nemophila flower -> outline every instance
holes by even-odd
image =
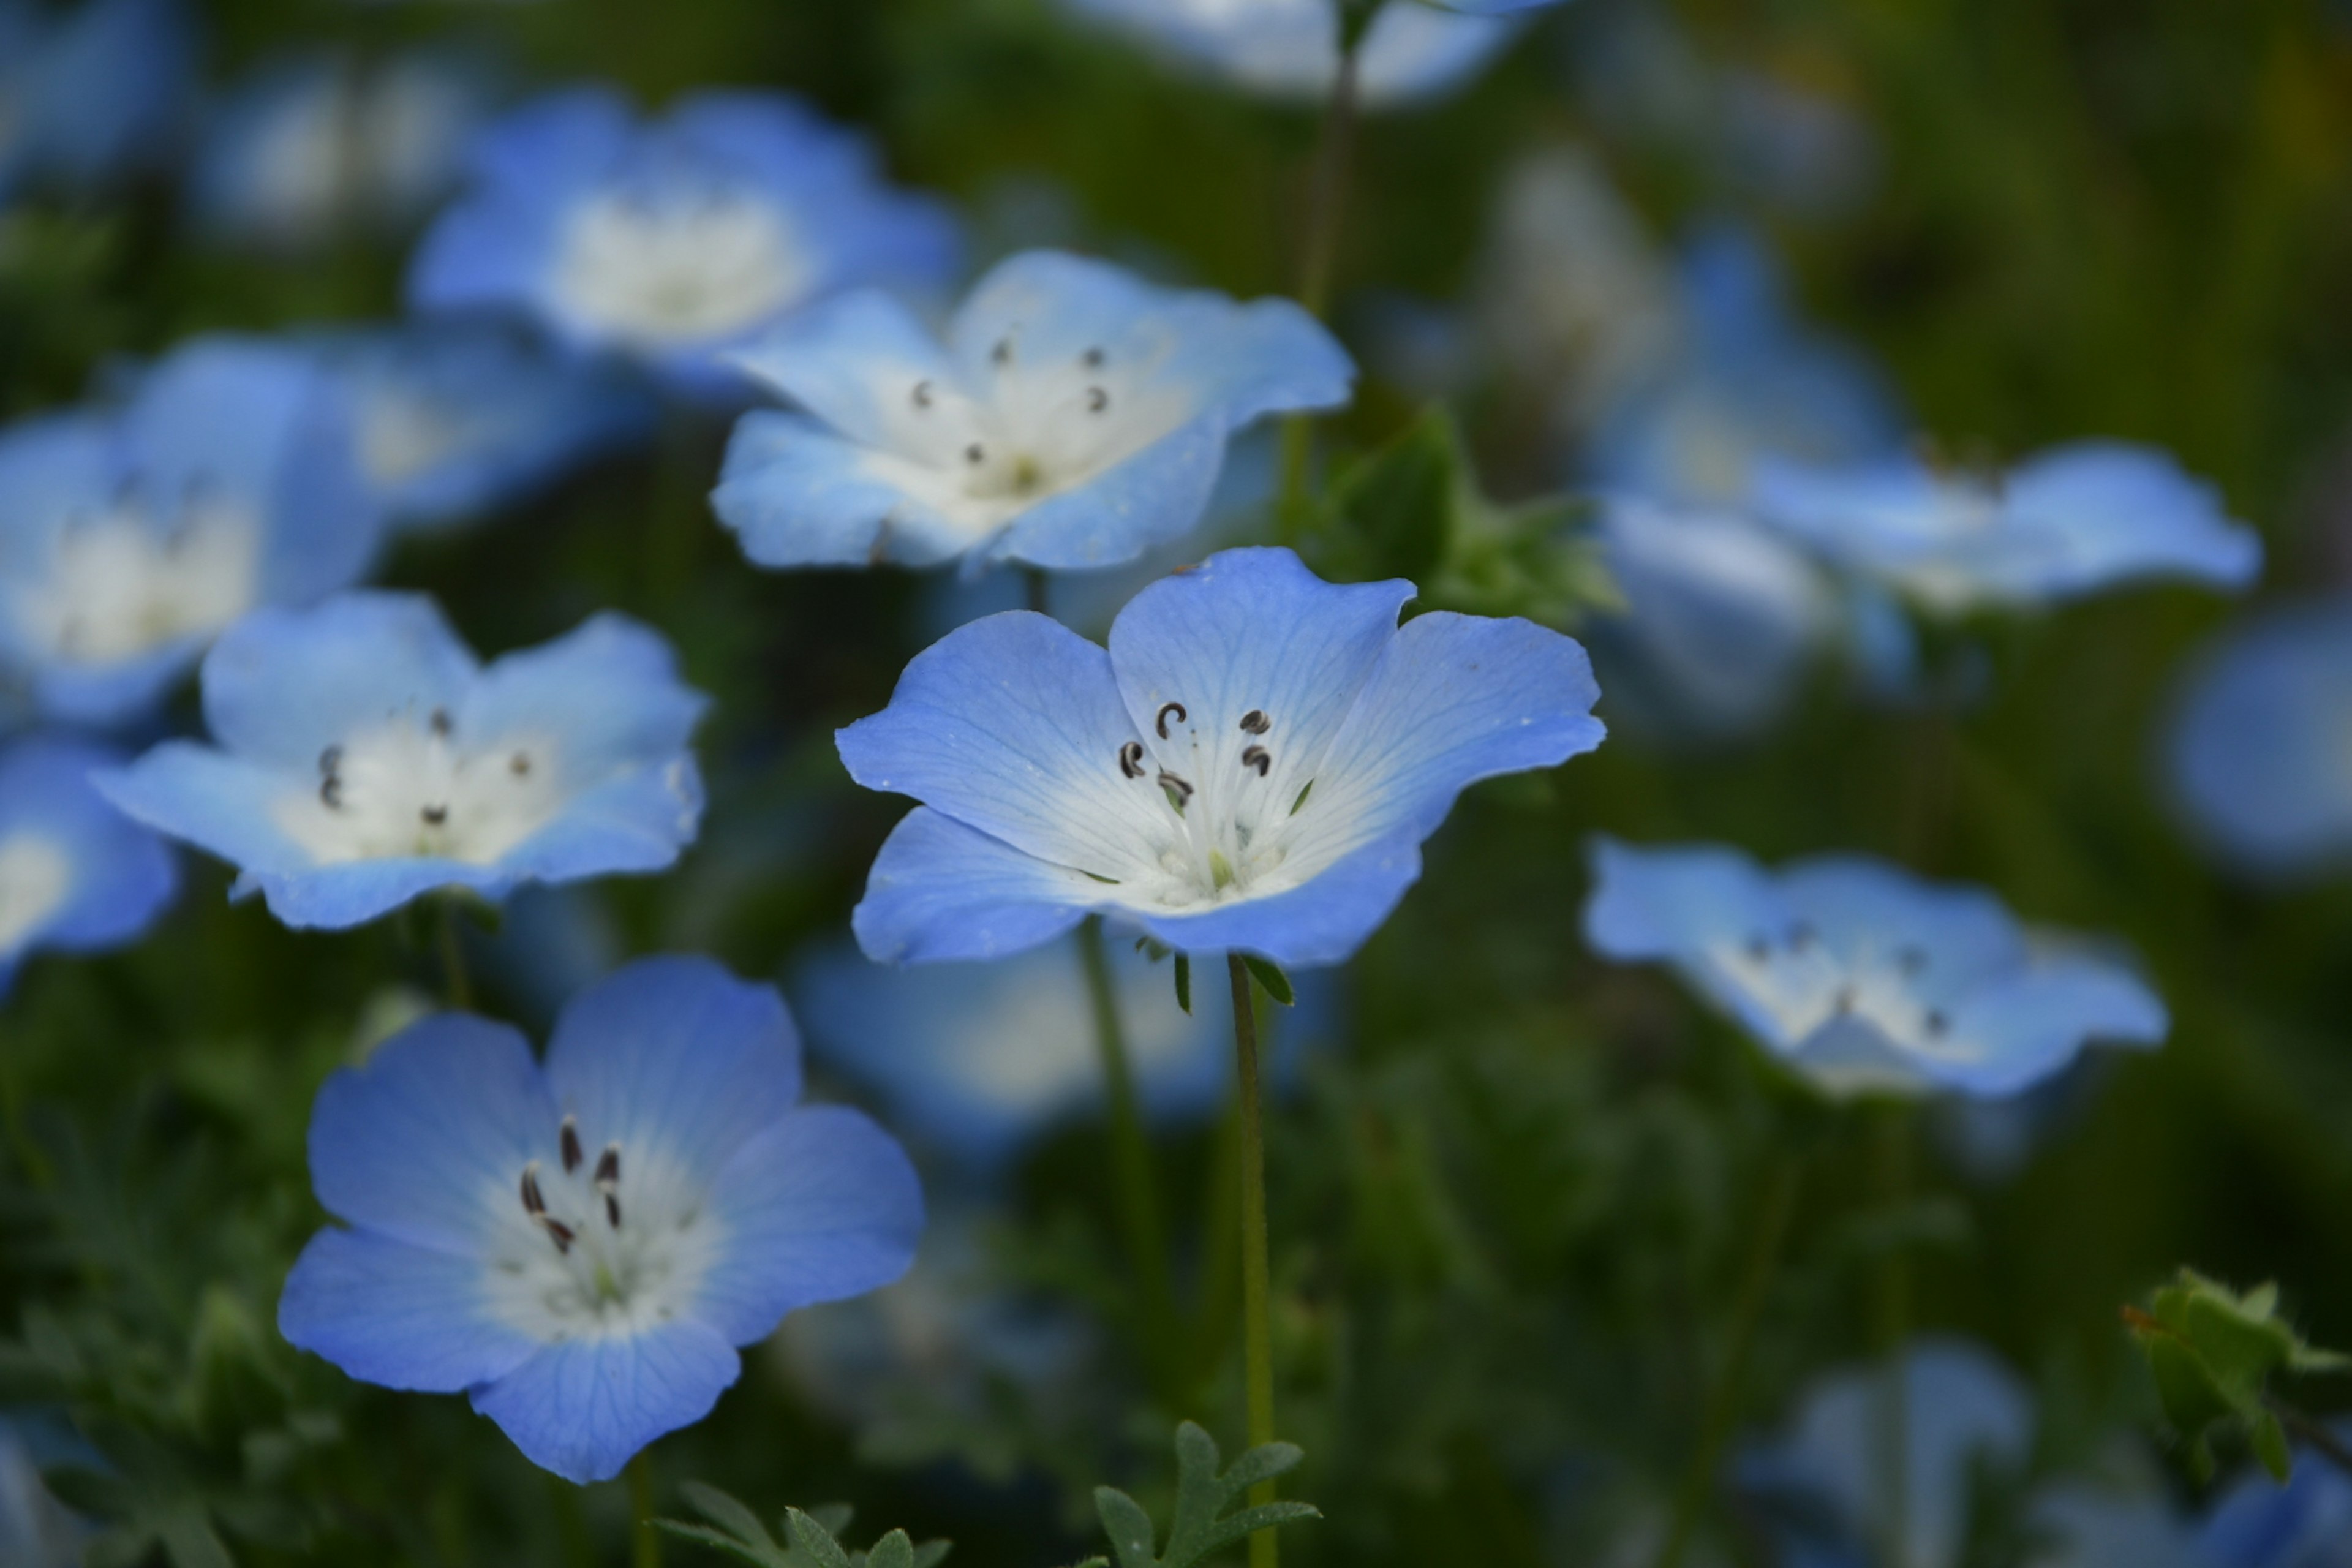
[[[51,715],[100,724],[131,718],[153,704],[217,634],[257,605],[307,603],[354,580],[373,557],[382,517],[356,467],[349,407],[310,356],[289,345],[232,338],[205,338],[175,352],[148,373],[120,413],[84,412],[25,420],[0,432],[0,668],[13,668]]]
[[[478,59],[429,48],[366,61],[344,52],[314,52],[268,62],[232,89],[208,115],[190,177],[188,199],[195,222],[216,239],[283,252],[314,248],[352,230],[399,228],[419,220],[455,186],[465,147],[495,107],[496,78]]]
[[[99,782],[107,797],[140,821],[229,860],[240,871],[232,896],[258,892],[288,926],[341,928],[362,923],[436,889],[465,889],[494,900],[520,884],[666,868],[695,835],[703,799],[688,742],[705,699],[679,682],[669,647],[654,632],[616,615],[600,615],[557,640],[480,665],[426,597],[364,592],[307,609],[257,611],[222,638],[204,663],[202,700],[216,746],[170,741]]]
[[[635,446],[650,436],[658,410],[639,382],[618,367],[549,352],[508,325],[484,321],[410,323],[327,334],[315,343],[352,405],[361,469],[394,524],[422,529],[462,521],[523,499],[601,453]]]
[[[2163,1005],[2130,970],[2046,934],[2028,933],[1987,889],[1925,881],[1886,863],[1852,856],[1819,856],[1769,873],[1738,850],[1711,845],[1641,849],[1602,837],[1594,844],[1595,884],[1584,915],[1587,939],[1600,954],[1622,962],[1663,962],[1816,1085],[1831,1094],[1956,1090],[1987,1097],[2017,1093],[2068,1065],[2089,1040],[2155,1046],[2169,1027]]]
[[[1234,949],[1306,967],[1343,962],[1380,923],[1420,873],[1420,843],[1438,827],[1462,788],[1485,776],[1556,764],[1601,742],[1590,661],[1573,640],[1526,621],[1430,612],[1398,626],[1412,584],[1324,584],[1285,549],[1228,550],[1140,592],[1112,623],[1108,652],[1043,616],[1019,611],[987,617],[955,631],[909,663],[887,710],[839,732],[841,756],[859,784],[920,800],[883,846],[853,921],[863,950],[884,962],[992,958],[1042,943],[1097,910],[1181,951]]]
[[[1067,0],[1075,9],[1137,37],[1177,64],[1255,93],[1278,98],[1317,100],[1329,94],[1340,67],[1339,6],[1331,0]],[[1407,0],[1383,6],[1358,49],[1359,94],[1362,103],[1376,108],[1428,100],[1460,87],[1517,35],[1518,19],[1472,12],[1528,8],[1508,4],[1441,7]]]
[[[2352,1482],[2323,1457],[2305,1449],[2297,1453],[2290,1479],[2282,1486],[2262,1474],[2251,1474],[2225,1491],[2204,1521],[2200,1542],[2204,1560],[2199,1568],[2352,1568]],[[2332,1429],[2339,1442],[2352,1442],[2352,1422],[2336,1421]]]
[[[1108,263],[1041,250],[1007,259],[978,285],[939,342],[905,306],[877,292],[856,292],[809,310],[738,357],[741,368],[806,412],[751,414],[738,426],[712,504],[757,563],[772,566],[1014,562],[1055,569],[1115,565],[1194,528],[1208,507],[1232,434],[1268,413],[1336,406],[1348,400],[1353,364],[1309,314],[1286,300],[1238,303],[1220,294],[1156,288]]]
[[[2055,447],[2000,474],[1936,467],[1917,457],[1889,458],[1841,468],[1769,460],[1757,469],[1752,503],[1763,518],[1811,545],[1833,564],[1892,589],[1931,614],[1956,615],[1980,608],[2017,608],[2071,600],[2129,581],[2172,577],[2234,590],[2252,583],[2263,561],[2259,536],[2228,517],[2218,491],[2185,473],[2166,453],[2122,443],[2093,441]]]
[[[941,964],[909,970],[879,967],[845,942],[819,949],[794,966],[790,991],[819,1058],[886,1098],[894,1125],[972,1167],[1001,1165],[1033,1140],[1079,1115],[1100,1109],[1105,1090],[1097,1028],[1078,953],[1065,943],[1038,948],[1000,963]],[[1174,1002],[1169,967],[1118,941],[1108,952],[1137,1100],[1146,1118],[1178,1124],[1207,1117],[1225,1101],[1234,1070],[1230,1020],[1202,1005],[1188,1016]],[[1296,1006],[1281,1012],[1273,1072],[1277,1079],[1327,1030],[1333,999],[1316,975],[1300,976]]]
[[[938,203],[884,184],[870,144],[784,94],[711,91],[685,97],[660,121],[641,124],[617,92],[583,87],[546,96],[490,124],[473,145],[467,192],[436,221],[415,258],[408,283],[412,302],[426,310],[486,309],[523,310],[575,348],[625,352],[692,395],[732,402],[744,387],[722,356],[816,300],[862,284],[926,292],[945,285],[959,262],[955,223]]]
[[[910,1264],[924,1217],[917,1176],[897,1142],[858,1112],[802,1105],[797,1039],[780,996],[697,957],[642,960],[579,995],[559,1019],[542,1065],[519,1032],[468,1015],[444,1015],[418,1023],[324,1085],[312,1110],[309,1157],[319,1200],[341,1224],[314,1236],[286,1281],[278,1318],[286,1339],[363,1381],[410,1391],[466,1394],[535,1463],[577,1483],[610,1479],[647,1442],[703,1417],[741,1370],[736,1347],[763,1339],[794,1309],[860,1294],[897,1279]]]
[[[1901,1361],[1904,1477],[1899,1493],[1893,1482],[1885,1422],[1895,1405],[1887,1368],[1860,1368],[1831,1374],[1810,1388],[1784,1434],[1743,1454],[1734,1467],[1740,1486],[1769,1501],[1776,1534],[1808,1560],[1867,1562],[1885,1568],[1957,1568],[1969,1538],[1973,1487],[1979,1474],[2021,1473],[2032,1452],[2035,1417],[2031,1394],[2010,1371],[1986,1352],[1966,1342],[1925,1338],[1906,1348]],[[1880,1556],[1898,1494],[1903,1510],[1899,1561]]]
[[[68,9],[54,9],[35,0],[0,0],[0,200],[19,184],[47,184],[79,191],[104,184],[154,161],[187,105],[195,49],[194,28],[179,0],[87,0]]]
[[[177,865],[166,846],[102,801],[91,783],[92,771],[120,761],[112,752],[80,740],[38,733],[0,744],[0,994],[23,959],[37,950],[88,952],[123,945],[143,931],[173,898],[177,889]]]
[[[2257,874],[2284,878],[2340,868],[2352,859],[2352,598],[2337,597],[2273,611],[2231,631],[2192,667],[2166,743],[2173,790],[2194,832],[2225,858]]]

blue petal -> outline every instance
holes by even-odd
[[[923,381],[951,392],[958,368],[905,303],[878,290],[857,289],[813,306],[772,329],[731,359],[742,371],[849,440],[865,447],[893,447],[911,389]]]
[[[853,912],[853,926],[861,949],[877,963],[989,959],[1023,951],[1064,934],[1102,900],[1103,886],[1083,873],[1030,855],[926,806],[917,808],[899,822],[877,854],[862,899]]]
[[[524,1038],[511,1028],[467,1015],[441,1015],[421,1021],[381,1047],[362,1065],[339,1070],[322,1087],[314,1104],[309,1134],[310,1172],[320,1201],[331,1213],[355,1226],[412,1247],[468,1257],[514,1213],[520,1173],[529,1160],[555,1161],[559,1112]]]
[[[1120,769],[1121,749],[1139,733],[1120,701],[1108,655],[1045,616],[1009,611],[960,627],[908,664],[887,710],[838,731],[838,748],[852,777],[867,788],[908,795],[1017,849],[1073,869],[1117,879],[1135,870],[1156,818],[1154,804],[1127,784]]]
[[[1736,850],[1707,845],[1642,848],[1602,836],[1592,840],[1593,889],[1583,914],[1585,938],[1597,953],[1623,963],[1675,959],[1721,942],[1740,940],[1753,931],[1780,931],[1789,921],[1788,906],[1764,872],[1750,858]]]
[[[679,1321],[638,1333],[566,1342],[547,1347],[511,1373],[472,1392],[474,1408],[496,1422],[532,1463],[580,1485],[610,1479],[642,1448],[663,1435],[702,1419],[740,1374],[741,1360],[722,1337],[699,1321]]]
[[[1167,916],[1120,905],[1112,910],[1119,919],[1136,923],[1167,945],[1190,952],[1222,949],[1262,955],[1287,966],[1316,967],[1344,963],[1376,931],[1421,873],[1418,836],[1400,835],[1360,846],[1299,886],[1286,892],[1235,900],[1198,915]]]
[[[751,1343],[770,1334],[785,1313],[804,1306],[863,1294],[898,1279],[912,1263],[924,1224],[923,1196],[913,1166],[896,1141],[860,1113],[835,1106],[793,1111],[736,1151],[714,1180],[711,1217],[724,1228],[724,1250],[694,1303],[695,1314],[733,1344]]]
[[[2049,450],[2012,470],[2004,484],[2006,510],[2019,520],[2049,529],[2063,552],[2053,589],[2078,593],[2120,580],[2153,575],[2178,576],[2233,589],[2249,585],[2260,572],[2263,553],[2259,535],[2229,519],[2218,490],[2185,473],[2168,453],[2117,442],[2083,442]]]
[[[1958,1008],[1951,1026],[1956,1050],[1924,1058],[1920,1066],[1938,1081],[1987,1098],[2017,1093],[2063,1068],[2088,1041],[2154,1047],[2164,1041],[2170,1025],[2166,1007],[2143,981],[2120,966],[2081,956],[2037,963],[2020,974],[1971,994]],[[1957,1053],[1973,1051],[1973,1059]]]
[[[556,763],[567,778],[593,778],[683,752],[709,700],[680,681],[674,652],[661,634],[616,612],[596,614],[573,631],[547,643],[502,657],[482,671],[456,710],[460,731],[483,736],[532,731],[553,737]]]
[[[633,1151],[655,1152],[707,1182],[751,1140],[792,1112],[802,1089],[799,1045],[790,1018],[774,987],[742,982],[706,957],[672,956],[640,960],[596,984],[566,1005],[547,1052],[546,1083],[562,1111],[578,1115],[581,1136],[591,1148],[615,1142]]]
[[[2014,967],[2024,960],[2026,943],[2015,920],[1995,895],[1983,888],[1930,883],[1895,866],[1854,855],[1826,855],[1792,863],[1782,871],[1778,884],[1790,911],[1815,926],[1823,942],[1833,950],[1885,951],[1907,942],[1930,953],[1935,975],[1949,985]]]
[[[206,721],[217,742],[241,759],[307,776],[324,748],[345,739],[353,723],[457,705],[476,670],[475,658],[452,632],[434,601],[421,595],[367,592],[344,595],[310,609],[264,608],[247,616],[219,639],[204,663],[203,695]]]
[[[1123,563],[1157,545],[1182,536],[1200,523],[1216,489],[1224,458],[1227,424],[1222,416],[1211,412],[1170,434],[1086,484],[1056,493],[1019,514],[985,552],[992,561],[1020,563],[1055,571],[1085,570]]]
[[[974,543],[970,526],[948,517],[897,485],[875,461],[875,452],[835,435],[815,421],[798,415],[757,411],[743,416],[731,434],[719,482],[710,501],[721,522],[738,534],[747,558],[760,565],[782,568],[812,566],[931,565],[960,556]]]
[[[353,1378],[390,1388],[453,1394],[508,1374],[541,1349],[540,1342],[497,1320],[485,1290],[486,1264],[478,1258],[408,1244],[374,1234],[329,1227],[315,1235],[296,1262],[278,1301],[278,1330],[292,1345],[322,1356]]]
[[[25,937],[16,951],[0,950],[0,963],[10,961],[29,945],[88,952],[122,944],[144,930],[177,892],[177,863],[165,845],[114,811],[94,789],[92,773],[118,759],[108,750],[68,738],[36,736],[0,749],[0,843],[21,832],[52,844],[68,861],[70,881],[62,904]]]

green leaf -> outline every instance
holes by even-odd
[[[2277,1373],[2334,1372],[2351,1364],[2341,1353],[2308,1345],[2278,1313],[2278,1288],[2268,1281],[2242,1295],[2219,1282],[2183,1268],[2174,1282],[2156,1291],[2147,1310],[2126,1308],[2125,1322],[2147,1356],[2166,1422],[2186,1444],[2189,1466],[2202,1479],[2213,1472],[2213,1439],[2230,1436],[2248,1446],[2274,1476],[2286,1478],[2292,1452],[2271,1403],[2270,1382]]]
[[[1175,955],[1174,967],[1174,984],[1176,999],[1181,1009],[1189,1016],[1192,1013],[1191,961],[1188,954],[1180,952]]]
[[[1295,1005],[1295,994],[1292,985],[1284,971],[1271,961],[1253,955],[1244,955],[1244,963],[1249,973],[1274,1001],[1286,1007]]]
[[[866,1568],[914,1568],[914,1549],[910,1539],[903,1530],[894,1530],[880,1540],[866,1556]]]
[[[752,1510],[717,1488],[687,1480],[680,1489],[710,1526],[665,1519],[653,1521],[670,1535],[700,1544],[763,1568],[934,1568],[950,1551],[950,1543],[940,1540],[916,1546],[903,1530],[890,1531],[868,1552],[848,1552],[837,1540],[854,1515],[846,1505],[826,1504],[805,1510],[787,1509],[782,1526],[790,1546],[778,1543]]]
[[[1221,1475],[1219,1448],[1206,1431],[1188,1420],[1177,1430],[1178,1490],[1164,1554],[1154,1555],[1155,1529],[1147,1512],[1125,1493],[1108,1486],[1096,1489],[1097,1509],[1121,1568],[1188,1568],[1256,1531],[1321,1516],[1311,1505],[1297,1501],[1275,1502],[1227,1512],[1250,1488],[1296,1468],[1303,1455],[1295,1446],[1277,1443],[1251,1449]]]
[[[813,1568],[855,1568],[848,1555],[827,1530],[806,1513],[797,1509],[788,1509],[785,1515],[785,1530],[794,1550],[804,1556]]]
[[[1386,446],[1348,466],[1333,483],[1328,499],[1335,548],[1345,556],[1348,570],[1365,578],[1405,577],[1418,584],[1433,577],[1449,552],[1467,484],[1465,464],[1455,423],[1443,407],[1433,407]]]

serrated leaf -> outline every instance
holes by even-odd
[[[1272,1444],[1249,1451],[1221,1475],[1219,1447],[1206,1431],[1190,1421],[1180,1424],[1175,1438],[1178,1464],[1178,1491],[1164,1554],[1154,1556],[1155,1529],[1147,1512],[1124,1493],[1108,1486],[1096,1489],[1097,1508],[1121,1568],[1192,1568],[1213,1553],[1259,1530],[1321,1516],[1303,1501],[1275,1502],[1225,1513],[1250,1488],[1296,1466],[1303,1456],[1294,1445]]]
[[[724,1531],[748,1543],[781,1552],[761,1519],[752,1510],[721,1489],[690,1479],[680,1483],[680,1490],[696,1511]]]
[[[1155,1531],[1148,1513],[1122,1490],[1100,1485],[1094,1491],[1097,1513],[1124,1568],[1154,1563]]]
[[[711,1527],[667,1519],[659,1519],[652,1521],[656,1528],[672,1536],[698,1543],[763,1568],[791,1568],[790,1558],[780,1550],[762,1551]]]
[[[1176,998],[1181,1010],[1189,1016],[1192,1013],[1192,972],[1189,955],[1179,952],[1174,958],[1174,985]]]
[[[786,1531],[794,1550],[807,1558],[814,1568],[856,1568],[849,1557],[828,1531],[810,1515],[797,1509],[788,1509],[785,1517]]]
[[[2191,1468],[2203,1479],[2215,1466],[2211,1444],[2216,1435],[2231,1435],[2250,1447],[2268,1470],[2284,1480],[2293,1458],[2284,1430],[2271,1407],[2270,1379],[2280,1372],[2334,1372],[2350,1363],[2337,1352],[2308,1345],[2278,1313],[2279,1289],[2268,1281],[2240,1295],[2224,1284],[2183,1268],[2173,1282],[2155,1291],[2147,1311],[2126,1308],[2125,1321],[2147,1356],[2166,1421],[2185,1442]]]
[[[865,1556],[865,1568],[914,1568],[915,1559],[912,1542],[904,1530],[894,1530],[883,1537]]]
[[[1271,961],[1254,955],[1244,955],[1244,963],[1249,973],[1274,1001],[1286,1007],[1295,1005],[1295,994],[1292,985],[1284,971]]]

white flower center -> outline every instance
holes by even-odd
[[[443,401],[400,387],[387,385],[372,388],[365,397],[359,434],[360,457],[368,479],[381,486],[397,486],[484,442],[480,421],[461,416]]]
[[[57,535],[47,574],[17,587],[11,608],[34,646],[57,661],[101,666],[132,658],[181,638],[210,638],[251,608],[258,595],[260,526],[250,509],[215,491],[193,491],[170,527],[163,527],[132,498],[104,512],[74,518]]]
[[[0,839],[0,955],[10,953],[39,931],[65,903],[73,885],[73,867],[68,855],[53,841],[21,830]]]
[[[558,754],[551,740],[538,735],[487,737],[480,744],[457,734],[446,710],[436,710],[420,719],[411,712],[352,733],[320,754],[317,782],[283,795],[272,807],[276,822],[320,865],[393,858],[441,858],[480,866],[497,862],[556,816],[566,803]]]
[[[1144,885],[1125,889],[1129,898],[1171,910],[1191,910],[1286,890],[1320,868],[1290,864],[1299,834],[1293,829],[1311,794],[1313,759],[1292,758],[1282,745],[1271,714],[1256,707],[1217,721],[1203,713],[1199,723],[1185,704],[1169,700],[1154,717],[1155,742],[1129,741],[1116,760],[1127,787],[1146,791],[1159,808],[1159,830],[1143,851]]]
[[[1913,944],[1864,938],[1836,951],[1801,921],[1780,932],[1756,931],[1741,941],[1719,942],[1706,952],[1708,960],[1765,1009],[1787,1043],[1797,1045],[1837,1019],[1850,1017],[1867,1024],[1905,1051],[1925,1056],[1956,1055],[1951,1017],[1930,973],[1931,961],[1926,950]]]
[[[708,1211],[707,1194],[682,1165],[650,1152],[609,1143],[590,1158],[572,1117],[566,1117],[558,1138],[562,1157],[553,1164],[532,1161],[517,1177],[517,1193],[499,1200],[507,1216],[490,1241],[488,1290],[491,1310],[501,1321],[546,1343],[635,1334],[675,1319],[690,1307],[718,1256],[724,1228]]]
[[[708,183],[689,192],[649,193],[635,185],[609,190],[592,198],[572,216],[559,249],[553,281],[557,298],[573,316],[625,344],[650,349],[723,339],[759,324],[811,290],[817,267],[782,210],[753,193]]]

